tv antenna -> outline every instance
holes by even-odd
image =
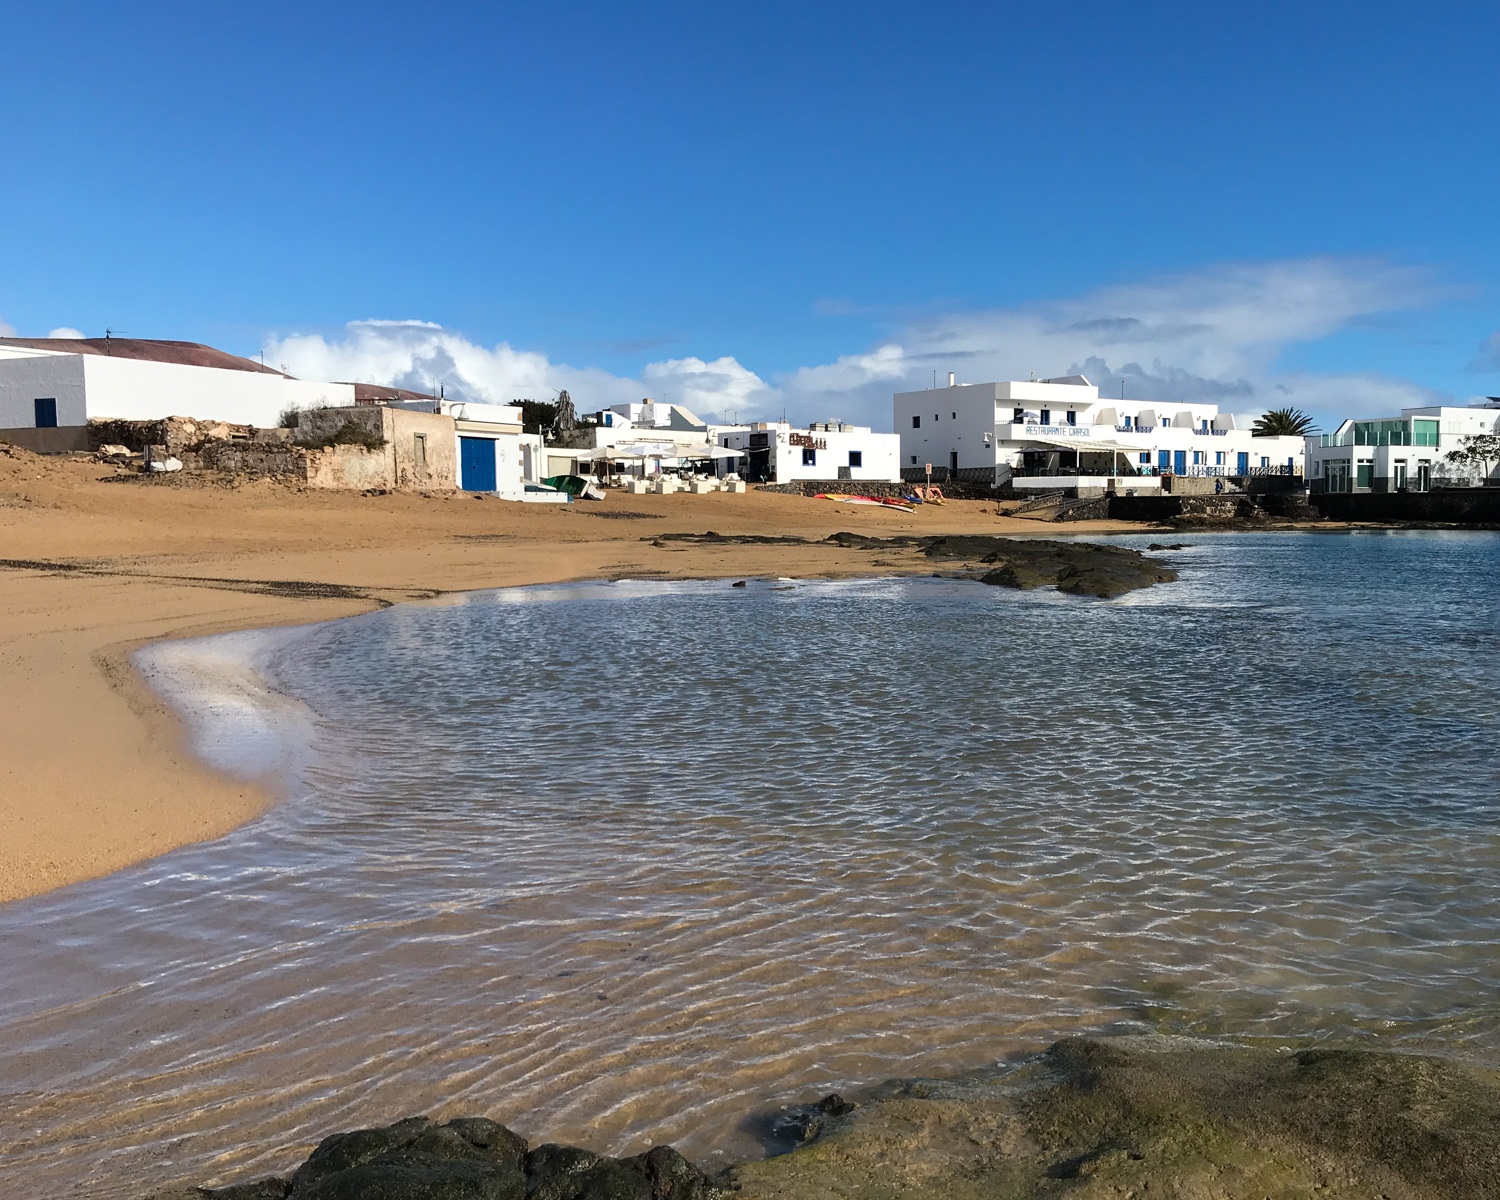
[[[116,329],[112,329],[107,327],[105,333],[105,346],[107,354],[113,353],[110,346],[112,338],[114,338],[128,332]]]

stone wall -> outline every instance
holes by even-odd
[[[457,438],[452,417],[375,405],[305,410],[298,414],[297,442],[308,445],[308,486],[332,488],[412,490],[451,490],[457,487]]]
[[[1311,495],[1310,502],[1323,517],[1339,521],[1426,522],[1479,526],[1500,526],[1500,487],[1394,493],[1323,493]]]
[[[292,431],[280,428],[260,428],[215,421],[205,421],[175,416],[160,420],[142,421],[115,419],[96,419],[89,422],[87,429],[89,448],[96,450],[105,445],[123,445],[134,452],[144,452],[148,446],[157,447],[189,464],[189,457],[216,443],[233,442],[283,445],[291,441]]]
[[[303,466],[301,481],[310,487],[328,489],[369,491],[394,489],[389,457],[385,450],[371,450],[361,446],[336,445],[324,448],[299,448]]]
[[[186,470],[209,470],[254,478],[277,477],[303,481],[305,474],[304,452],[286,440],[272,441],[218,441],[209,443],[200,450],[183,452],[186,457],[180,456]]]
[[[1172,494],[1157,496],[1114,496],[1107,499],[1107,514],[1110,519],[1159,523],[1185,516],[1231,519],[1248,515],[1256,506],[1246,497],[1234,494],[1193,496],[1189,495]]]

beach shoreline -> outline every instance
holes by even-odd
[[[992,501],[955,502],[910,513],[843,506],[775,493],[611,497],[599,505],[528,506],[458,493],[368,495],[308,492],[264,482],[237,486],[143,482],[82,458],[46,458],[14,451],[0,459],[0,725],[11,733],[0,771],[0,904],[99,877],[184,846],[222,836],[263,814],[277,799],[263,784],[218,772],[192,754],[180,715],[140,675],[130,659],[141,647],[172,640],[332,620],[453,592],[622,577],[673,579],[782,575],[817,577],[931,573],[939,566],[908,547],[880,552],[821,543],[843,529],[879,537],[980,534],[1050,538],[1152,532],[1154,527],[1115,521],[1054,525],[999,515]],[[808,544],[657,543],[661,535],[709,532],[804,537]]]

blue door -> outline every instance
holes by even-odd
[[[1239,452],[1237,455],[1237,474],[1241,476],[1247,476],[1249,473],[1249,457],[1248,452]]]
[[[1171,462],[1170,452],[1166,450],[1160,450],[1158,453],[1158,471],[1164,474],[1170,470]]]
[[[1177,475],[1186,475],[1187,458],[1186,451],[1174,451],[1174,473]]]
[[[495,440],[486,438],[460,437],[460,468],[463,491],[496,491],[496,465]]]

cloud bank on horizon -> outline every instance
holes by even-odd
[[[546,399],[566,388],[582,413],[650,395],[687,406],[707,418],[771,419],[786,411],[794,421],[841,419],[888,429],[892,392],[925,387],[954,370],[961,383],[1085,373],[1106,394],[1164,400],[1204,400],[1243,415],[1292,405],[1328,422],[1452,399],[1411,381],[1371,373],[1298,371],[1277,365],[1289,347],[1318,342],[1375,318],[1415,310],[1437,301],[1441,291],[1426,272],[1365,259],[1315,258],[1223,266],[1099,289],[1080,296],[1016,307],[948,312],[907,322],[868,349],[765,378],[730,355],[665,359],[647,363],[636,377],[551,361],[546,354],[500,343],[488,348],[430,321],[351,321],[341,337],[297,333],[266,340],[266,358],[303,377],[381,383],[430,392],[441,383],[449,396],[504,404],[522,398]],[[1481,348],[1481,360],[1500,348],[1499,333]]]

